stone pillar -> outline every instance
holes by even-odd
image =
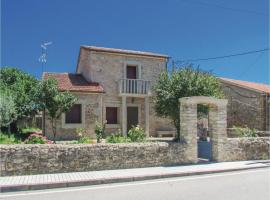
[[[145,132],[147,137],[149,137],[149,122],[150,124],[149,119],[150,121],[149,114],[149,97],[145,97]]]
[[[197,104],[195,104],[185,101],[189,99],[184,98],[180,98],[180,131],[181,139],[187,146],[186,155],[189,161],[195,163],[197,163]]]
[[[210,105],[209,108],[209,131],[211,136],[212,142],[212,159],[215,161],[221,161],[225,160],[225,156],[226,154],[224,146],[226,142],[227,138],[227,105],[225,102],[224,104]]]
[[[124,136],[127,136],[127,109],[126,100],[126,96],[122,96],[122,132]]]

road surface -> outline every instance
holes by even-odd
[[[176,178],[161,179],[127,183],[102,185],[96,186],[79,187],[58,189],[10,193],[2,193],[0,199],[9,200],[136,200],[148,200],[152,199],[157,200],[219,200],[270,200],[270,171],[268,167],[263,169],[251,170],[213,174]]]

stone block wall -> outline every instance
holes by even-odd
[[[70,145],[0,145],[1,176],[24,175],[28,174],[57,173],[81,171],[102,170],[128,168],[163,166],[188,163],[193,162],[194,158],[187,153],[187,145],[178,143],[156,142],[158,143],[144,143],[122,144],[108,144],[78,145],[79,144]]]
[[[254,137],[252,138],[228,138],[226,142],[223,146],[224,156],[222,161],[228,161],[247,160],[255,160],[266,159],[270,159],[270,138],[268,137]]]
[[[221,81],[221,87],[225,95],[228,100],[227,110],[228,114],[228,120],[227,118],[228,127],[230,128],[234,126],[239,126],[243,127],[247,126],[251,128],[255,128],[262,131],[269,130],[269,107],[266,103],[266,95],[257,91],[241,87],[231,84],[227,82]]]

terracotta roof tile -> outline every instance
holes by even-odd
[[[43,75],[43,79],[47,79],[50,77],[55,78],[58,82],[58,84],[60,91],[82,92],[97,93],[103,93],[104,91],[103,87],[98,83],[90,82],[87,81],[83,76],[79,74],[61,73],[49,73],[45,72]]]
[[[115,53],[124,54],[137,55],[153,57],[165,58],[169,58],[169,56],[168,55],[158,54],[159,53],[146,52],[130,50],[121,49],[111,48],[100,47],[92,46],[87,46],[85,45],[80,47],[83,48],[94,51],[104,52]]]
[[[250,82],[240,80],[236,80],[225,78],[219,78],[222,80],[226,82],[229,82],[236,85],[244,87],[249,88],[262,92],[266,93],[270,93],[270,85],[260,83]]]

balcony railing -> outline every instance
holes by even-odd
[[[120,79],[119,82],[119,93],[122,94],[128,94],[145,95],[150,95],[151,91],[150,90],[150,81],[146,80],[138,79]]]

